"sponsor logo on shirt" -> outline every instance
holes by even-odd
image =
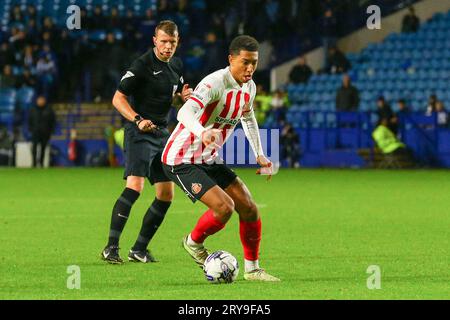
[[[233,126],[237,124],[240,121],[237,119],[233,119],[223,118],[219,116],[217,116],[214,121],[219,124],[228,124]]]

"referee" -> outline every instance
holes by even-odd
[[[150,183],[155,186],[156,196],[151,205],[145,214],[139,235],[134,245],[129,252],[128,257],[129,261],[148,263],[156,261],[147,248],[149,243],[163,220],[173,198],[174,190],[174,183],[167,178],[162,169],[161,162],[161,153],[169,136],[169,132],[167,128],[168,115],[174,95],[181,95],[181,99],[185,102],[189,98],[192,91],[187,84],[183,85],[182,69],[183,65],[179,58],[173,57],[179,41],[178,27],[173,21],[163,20],[156,26],[153,38],[154,48],[135,60],[122,78],[112,101],[113,105],[128,121],[125,126],[125,138],[124,145],[126,186],[113,207],[108,243],[101,254],[102,259],[110,263],[117,264],[124,263],[119,254],[119,240],[133,205],[138,198],[144,187],[145,178],[148,178]]]

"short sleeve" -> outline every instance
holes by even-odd
[[[127,96],[130,96],[134,94],[140,82],[139,80],[141,71],[142,69],[139,65],[139,61],[135,61],[122,77],[119,84],[118,89],[118,91],[122,93]]]
[[[183,88],[184,82],[183,73],[184,75],[184,67],[182,62],[181,59],[177,59],[175,64],[176,68],[176,71],[179,76],[178,84],[177,86],[177,90],[174,92],[181,93]]]

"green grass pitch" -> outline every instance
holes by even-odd
[[[0,299],[288,299],[450,299],[450,171],[288,170],[282,170],[268,183],[252,169],[236,170],[250,189],[261,211],[263,226],[260,260],[262,267],[283,280],[279,283],[254,283],[243,280],[242,269],[236,282],[229,285],[214,285],[207,283],[201,271],[181,247],[181,237],[189,232],[206,208],[200,203],[193,205],[177,187],[174,202],[163,224],[151,244],[151,249],[160,262],[152,264],[137,264],[109,265],[99,259],[99,255],[107,240],[111,209],[124,186],[121,169],[59,169],[37,170],[0,169]],[[124,259],[138,233],[143,215],[154,196],[154,191],[147,182],[145,191],[134,206],[121,240],[121,254]],[[223,249],[234,253],[242,267],[243,256],[239,238],[237,214],[223,230],[206,241],[209,250]],[[80,266],[81,289],[67,289],[67,268],[72,265]],[[367,289],[367,279],[372,275],[366,272],[370,265],[379,265],[381,272],[381,289]]]

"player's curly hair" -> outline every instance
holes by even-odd
[[[246,35],[241,35],[236,37],[232,40],[232,41],[229,47],[229,54],[232,55],[239,55],[240,51],[243,50],[253,52],[258,51],[259,47],[259,45],[258,41],[254,38],[250,36]]]
[[[155,28],[155,35],[157,35],[158,30],[160,30],[164,31],[167,35],[172,36],[177,36],[178,34],[178,28],[176,24],[173,21],[169,20],[161,20]]]

